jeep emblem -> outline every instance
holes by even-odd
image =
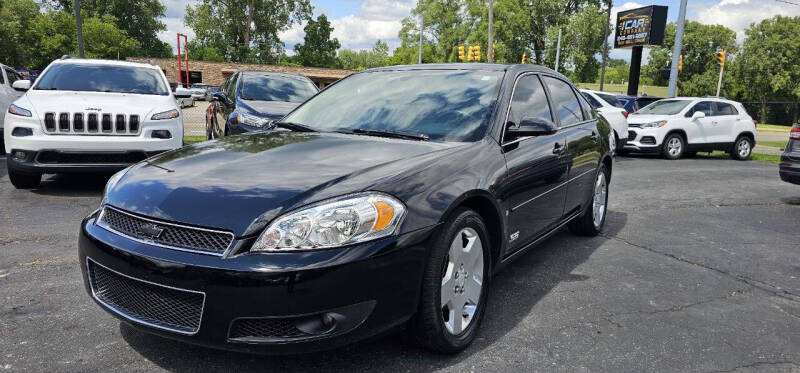
[[[84,109],[87,111],[94,111],[101,112],[102,110],[103,109],[99,108],[88,107]]]

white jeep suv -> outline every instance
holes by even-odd
[[[676,98],[657,101],[628,116],[628,141],[624,148],[625,152],[659,153],[668,159],[677,159],[683,156],[690,156],[700,152],[719,150],[729,152],[734,159],[745,160],[749,158],[757,139],[756,124],[740,103],[720,98],[701,97],[703,98]]]
[[[8,175],[13,185],[18,188],[32,188],[39,185],[42,174],[74,172],[111,171],[121,169],[155,154],[180,147],[183,140],[183,117],[170,90],[168,82],[163,72],[155,65],[115,61],[62,58],[53,62],[46,68],[31,88],[28,80],[23,88],[18,80],[14,87],[30,89],[10,106],[5,114],[4,139],[8,153],[7,160]]]

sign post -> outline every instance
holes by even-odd
[[[631,96],[637,96],[643,47],[653,45],[662,45],[666,23],[667,6],[648,6],[618,13],[615,29],[614,48],[632,48],[630,73],[627,93]]]

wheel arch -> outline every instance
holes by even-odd
[[[473,190],[464,193],[452,203],[442,216],[441,222],[447,221],[458,208],[463,207],[471,209],[480,215],[487,229],[489,235],[491,266],[493,272],[497,267],[504,247],[503,243],[504,231],[504,221],[502,217],[502,209],[496,201],[493,195],[487,191],[481,190]]]
[[[741,131],[734,141],[738,140],[741,137],[746,137],[750,139],[754,146],[755,144],[755,135],[750,131]]]
[[[679,134],[683,139],[685,144],[688,145],[689,143],[687,133],[682,129],[673,129],[668,132],[667,132],[662,141],[662,146],[664,142],[670,135],[676,134]]]

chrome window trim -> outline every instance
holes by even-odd
[[[129,213],[120,209],[105,205],[101,210],[95,221],[96,225],[108,231],[134,241],[145,244],[180,251],[220,257],[226,256],[232,249],[235,245],[235,236],[232,232],[202,228],[151,219]],[[177,227],[185,229],[198,230],[214,233],[230,235],[231,241],[227,247],[219,253],[215,252],[178,247],[141,239],[116,230],[108,224],[101,220],[104,214],[106,209],[111,209],[117,212],[134,218],[143,220],[158,224]]]
[[[174,287],[136,278],[119,272],[105,266],[99,263],[87,256],[86,261],[87,277],[92,292],[92,296],[95,300],[115,313],[131,321],[151,327],[185,335],[194,335],[198,333],[203,319],[206,296],[205,292]],[[113,306],[100,299],[95,292],[95,287],[92,278],[92,272],[89,266],[90,262],[120,276],[136,281],[156,286],[174,290],[198,294],[202,295],[203,299],[200,310],[200,318],[197,326],[194,331],[190,332],[185,331],[151,323],[132,316]]]

